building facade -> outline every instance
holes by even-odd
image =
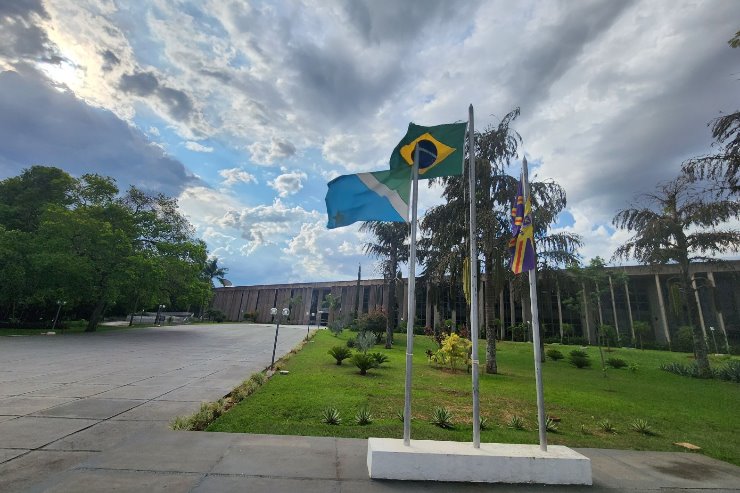
[[[633,341],[635,321],[646,322],[650,328],[646,341],[659,346],[670,346],[681,326],[686,324],[685,316],[675,302],[675,286],[680,271],[676,265],[659,266],[632,266],[607,268],[609,286],[600,288],[601,296],[593,296],[594,287],[578,283],[564,271],[538,280],[540,321],[546,337],[557,338],[565,326],[572,328],[573,334],[587,342],[595,341],[598,326],[607,324],[615,328],[622,341]],[[289,307],[292,313],[286,322],[296,324],[327,324],[335,319],[350,320],[358,314],[364,314],[374,310],[388,310],[389,286],[382,278],[359,281],[346,281],[227,287],[216,289],[212,307],[221,310],[230,321],[244,320],[246,316],[258,322],[272,321],[271,308]],[[740,260],[718,263],[698,263],[691,266],[692,279],[696,289],[694,297],[700,318],[700,323],[712,350],[717,346],[740,343],[740,288],[738,282]],[[467,323],[467,305],[460,286],[433,285],[422,278],[417,278],[415,325],[432,326],[448,321],[456,326]],[[508,337],[512,333],[506,328],[531,321],[527,289],[510,284],[494,297],[494,315],[501,320],[499,337]],[[404,280],[397,283],[397,298],[402,319],[408,320],[408,283]],[[485,327],[486,284],[482,280],[479,289],[479,319]],[[331,313],[325,302],[329,293],[340,302]]]

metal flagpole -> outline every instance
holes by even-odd
[[[534,352],[534,358],[538,415],[539,437],[540,449],[547,452],[546,419],[544,405],[544,398],[542,380],[541,355],[539,323],[536,280],[536,261],[535,267],[529,271],[529,280],[533,338]],[[530,194],[528,179],[528,170],[526,157],[524,157],[522,164],[522,178],[524,198],[525,205]]]
[[[404,446],[410,446],[411,422],[411,398],[413,343],[413,327],[415,316],[415,272],[416,256],[417,208],[419,157],[420,147],[417,143],[415,147],[412,171],[412,198],[411,207],[409,268],[408,283],[408,301],[406,359],[405,392],[404,417]]]
[[[475,157],[474,134],[474,113],[472,103],[469,107],[468,137],[469,151],[469,167],[468,167],[470,210],[469,232],[470,236],[470,302],[471,306],[470,313],[470,332],[472,343],[472,366],[471,370],[472,376],[473,406],[473,448],[480,448],[480,421],[479,398],[479,383],[478,370],[479,366],[478,353],[478,286],[477,259],[478,255],[476,237],[476,205],[475,182]]]

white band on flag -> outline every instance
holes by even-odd
[[[370,173],[360,173],[356,175],[369,189],[375,191],[379,195],[388,199],[391,205],[402,218],[408,222],[408,218],[409,206],[401,197],[398,192],[389,188],[384,184],[380,182]]]

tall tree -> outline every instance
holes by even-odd
[[[700,375],[707,377],[711,375],[705,340],[701,330],[696,307],[692,300],[695,295],[689,272],[690,263],[697,260],[713,260],[705,255],[714,255],[730,251],[737,251],[740,247],[740,231],[726,224],[728,220],[740,218],[740,203],[729,196],[729,190],[716,196],[716,190],[709,192],[704,183],[697,182],[693,177],[683,174],[675,179],[658,185],[655,192],[639,195],[627,209],[620,210],[613,219],[613,225],[633,233],[632,237],[615,251],[614,257],[626,259],[632,257],[645,264],[661,264],[676,263],[680,271],[680,291],[693,333],[694,348]]]
[[[740,194],[740,111],[736,111],[720,116],[709,123],[715,143],[715,152],[702,156],[690,159],[683,164],[683,172],[702,179],[713,180],[717,186],[713,188],[721,195],[726,192],[733,194]],[[727,43],[733,48],[740,48],[740,30]]]
[[[214,279],[218,281],[222,286],[225,285],[225,276],[228,271],[228,268],[220,267],[218,264],[218,260],[217,256],[207,260],[203,268],[203,274],[205,278],[209,280],[209,282],[214,283]]]
[[[516,155],[521,139],[511,127],[519,112],[518,108],[505,116],[497,126],[491,126],[475,136],[476,170],[476,189],[477,239],[482,260],[485,279],[484,312],[486,343],[486,373],[497,373],[496,352],[496,324],[495,309],[499,295],[510,277],[508,269],[511,201],[516,194],[518,178],[505,174],[505,170]],[[442,178],[444,204],[430,209],[422,220],[424,236],[420,243],[426,271],[439,280],[447,277],[463,279],[455,274],[461,271],[463,258],[468,254],[467,241],[468,235],[467,222],[469,194],[466,175]],[[575,249],[580,245],[580,237],[570,234],[548,234],[548,230],[566,204],[565,190],[553,181],[534,181],[531,186],[535,238],[540,262],[551,264],[567,263],[575,259]]]
[[[398,315],[396,289],[396,282],[400,264],[408,261],[409,252],[406,242],[410,232],[408,223],[392,223],[376,221],[362,223],[360,231],[372,234],[373,239],[365,244],[365,253],[379,259],[382,273],[388,285],[389,297],[385,348],[392,348],[393,332],[398,322]],[[413,312],[408,316],[413,318]]]

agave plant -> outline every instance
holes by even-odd
[[[329,408],[324,409],[322,413],[322,422],[326,424],[333,425],[339,425],[341,422],[341,418],[338,409],[331,407],[327,407]]]
[[[517,430],[524,430],[525,428],[525,422],[524,420],[521,416],[515,415],[510,418],[510,419],[508,423],[508,427]]]
[[[452,420],[454,415],[445,407],[436,407],[432,414],[431,423],[441,428],[446,429],[450,429],[454,427]]]
[[[604,419],[598,423],[599,426],[604,432],[609,433],[616,434],[616,430],[613,423],[608,419]]]
[[[554,418],[548,417],[545,424],[546,430],[547,432],[556,433],[557,433],[559,424],[553,419]]]
[[[655,433],[649,424],[646,419],[637,418],[630,425],[631,429],[635,431],[644,435],[654,435]]]
[[[359,410],[358,411],[355,416],[355,422],[359,425],[367,425],[372,423],[373,417],[368,408],[364,407]]]

